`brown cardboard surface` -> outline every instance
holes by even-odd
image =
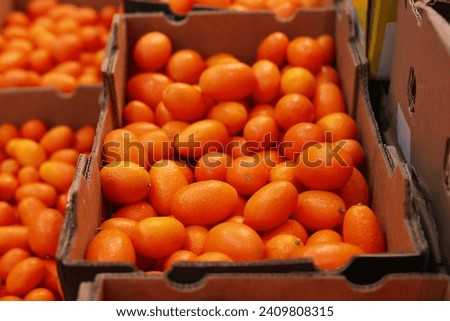
[[[450,272],[450,236],[448,232],[450,227],[450,182],[449,177],[450,161],[450,110],[447,105],[450,100],[450,24],[438,13],[433,8],[419,1],[413,6],[404,4],[399,2],[396,41],[393,59],[393,66],[389,94],[389,102],[385,118],[391,123],[385,136],[398,146],[404,160],[411,165],[418,178],[419,183],[429,198],[431,209],[436,221],[439,242],[444,262]],[[450,12],[450,5],[447,3],[447,12]]]
[[[101,160],[101,145],[104,135],[114,128],[121,125],[121,114],[125,101],[125,84],[131,68],[126,62],[132,47],[140,35],[150,30],[163,31],[171,37],[175,48],[195,48],[205,56],[226,50],[231,52],[244,61],[251,62],[258,42],[271,31],[280,30],[285,32],[291,37],[302,34],[317,35],[321,33],[329,33],[335,36],[338,42],[337,68],[341,72],[345,97],[357,120],[360,138],[366,151],[368,176],[373,195],[373,207],[379,213],[381,222],[387,233],[388,253],[379,255],[368,255],[355,258],[351,264],[341,271],[336,271],[334,275],[344,280],[343,276],[357,283],[371,283],[388,273],[422,271],[426,260],[426,243],[416,225],[415,216],[410,206],[410,183],[407,168],[399,165],[395,151],[386,150],[382,144],[365,91],[366,87],[367,64],[360,46],[354,41],[345,7],[333,8],[322,8],[305,12],[299,11],[293,20],[281,22],[276,20],[272,14],[267,12],[194,12],[184,21],[175,23],[166,19],[163,14],[130,14],[116,17],[103,70],[108,93],[98,126],[96,144],[77,185],[73,192],[71,213],[65,223],[65,236],[61,238],[58,254],[58,262],[63,281],[66,299],[76,299],[79,285],[84,281],[91,281],[98,272],[128,272],[134,270],[133,266],[93,263],[83,259],[86,248],[105,212],[102,204],[98,172]],[[195,282],[210,274],[222,274],[233,275],[244,272],[250,274],[261,272],[268,274],[281,274],[315,270],[309,260],[285,260],[287,261],[220,264],[178,264],[168,274],[169,279],[184,283]],[[311,283],[320,278],[321,274],[309,274]],[[239,33],[239,43],[235,38]],[[154,296],[160,292],[155,290]]]
[[[394,301],[417,300],[445,300],[449,277],[442,274],[396,274],[388,275],[377,283],[367,286],[359,286],[350,284],[344,277],[329,275],[322,273],[310,273],[277,275],[259,274],[236,274],[232,276],[216,274],[207,276],[199,282],[186,286],[177,285],[160,276],[149,276],[142,273],[125,273],[121,274],[108,274],[98,275],[93,282],[83,284],[80,288],[78,300],[85,301],[89,300],[98,301],[130,301],[134,300],[151,301],[225,301],[229,300],[246,301],[284,301],[314,301],[373,300]]]

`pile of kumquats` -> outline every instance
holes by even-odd
[[[320,269],[340,269],[355,255],[386,252],[384,233],[377,217],[370,207],[370,190],[361,169],[366,155],[357,138],[357,124],[348,114],[338,72],[334,67],[335,41],[331,36],[324,34],[316,37],[300,36],[290,40],[283,32],[273,32],[261,40],[256,50],[256,61],[250,65],[225,52],[206,57],[191,49],[174,50],[170,38],[164,33],[152,31],[139,38],[133,50],[133,59],[137,71],[128,78],[126,91],[128,99],[123,111],[124,125],[106,134],[103,143],[103,165],[100,171],[102,193],[110,213],[88,245],[86,259],[96,261],[128,262],[149,273],[168,270],[177,261],[230,261],[234,262],[299,258],[311,258]]]
[[[59,3],[59,0],[29,0],[25,12],[14,10],[9,12],[0,31],[0,88],[23,87],[52,87],[67,93],[72,92],[79,85],[89,85],[101,83],[100,66],[104,56],[105,47],[108,37],[113,15],[120,11],[119,6],[108,5],[97,11],[89,6],[80,6],[68,3]]]
[[[63,223],[67,199],[67,194],[71,186],[79,153],[90,153],[95,135],[95,127],[87,125],[75,130],[66,125],[59,125],[48,127],[41,119],[30,119],[19,126],[9,123],[0,123],[0,300],[61,300],[63,296],[57,270],[55,258],[60,231]]]

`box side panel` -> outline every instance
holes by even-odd
[[[289,301],[342,300],[442,300],[446,292],[448,279],[447,275],[416,274],[390,275],[374,285],[361,287],[352,285],[343,277],[316,273],[297,275],[238,274],[231,277],[226,275],[210,275],[200,282],[187,287],[179,287],[175,286],[162,277],[150,277],[142,274],[102,275],[98,276],[91,287],[88,297],[92,300],[98,299],[105,300],[141,300],[154,301],[169,300],[174,301],[181,300],[185,301],[194,300],[217,300],[221,301],[234,300],[247,301],[252,300]]]
[[[440,234],[442,252],[447,265],[450,260],[450,237],[446,231],[450,225],[450,190],[448,182],[450,128],[448,124],[450,113],[448,106],[450,99],[450,45],[448,40],[450,33],[450,25],[430,7],[424,5],[418,2],[416,7],[399,5],[398,9],[397,40],[393,60],[394,61],[391,80],[388,119],[392,119],[389,136],[394,138],[405,160],[412,165],[420,183],[428,196],[434,213]]]

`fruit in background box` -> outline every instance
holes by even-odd
[[[249,196],[253,194],[261,188],[266,185],[269,179],[269,170],[257,155],[252,156],[243,156],[235,158],[232,163],[231,167],[227,168],[226,175],[226,181],[235,188],[240,195],[245,196]]]
[[[297,176],[301,183],[311,189],[326,190],[333,190],[342,188],[351,177],[353,170],[353,165],[351,157],[345,150],[335,147],[333,148],[330,143],[316,143],[301,152],[298,159],[297,172]]]
[[[386,251],[386,246],[384,234],[380,223],[376,215],[368,206],[360,204],[361,205],[355,205],[349,208],[345,214],[342,230],[344,241],[358,246],[367,253],[381,253]]]
[[[17,248],[28,249],[28,227],[20,225],[10,225],[6,226],[0,226],[0,255],[2,255],[9,250],[13,248]]]
[[[309,231],[314,232],[323,229],[331,229],[338,228],[343,222],[346,209],[344,201],[337,194],[328,191],[314,190],[309,190],[298,194],[297,205],[291,217],[299,222]]]
[[[20,135],[24,138],[32,139],[33,140],[37,142],[39,142],[42,137],[44,136],[48,129],[46,125],[42,120],[38,119],[30,119],[26,121],[20,126]]]
[[[275,181],[267,184],[253,194],[248,200],[244,209],[244,223],[251,227],[257,231],[266,231],[274,228],[278,226],[288,219],[290,215],[294,212],[296,206],[298,195],[297,189],[295,187],[292,183],[285,181]]]
[[[68,191],[72,183],[73,178],[76,169],[75,166],[69,163],[61,161],[50,160],[42,163],[39,167],[39,174],[43,181],[48,183],[54,186],[60,193],[64,193]]]
[[[63,215],[56,209],[47,208],[42,210],[35,214],[35,217],[31,219],[28,225],[28,242],[33,253],[41,258],[50,257],[54,257],[56,253],[59,237],[63,222]]]
[[[17,204],[17,210],[20,220],[21,224],[27,226],[34,217],[38,212],[48,207],[42,200],[34,196],[28,196],[21,199]]]
[[[55,301],[56,297],[53,293],[53,292],[45,288],[35,288],[29,292],[24,296],[23,300],[28,301]]]
[[[203,252],[220,252],[225,254],[230,257],[233,261],[253,261],[262,260],[264,253],[264,244],[256,231],[245,224],[230,222],[225,222],[216,225],[210,229],[204,243]]]
[[[34,141],[30,139],[26,139],[20,138],[22,139],[18,139],[12,148],[12,157],[13,155],[22,167],[28,165],[32,166],[37,167],[43,163],[47,159],[46,153],[44,149],[41,145]]]
[[[67,148],[71,148],[75,141],[75,135],[73,131],[69,126],[65,125],[56,125],[48,130],[42,137],[40,140],[40,143],[47,153],[50,154],[60,149]]]
[[[90,126],[82,126],[75,131],[65,126],[57,126],[55,132],[39,119],[30,119],[18,127],[14,126],[2,126],[6,138],[0,154],[6,153],[10,158],[2,161],[0,177],[0,194],[4,197],[9,195],[7,206],[13,209],[13,219],[0,228],[0,265],[3,280],[11,277],[13,261],[21,261],[25,258],[42,258],[45,266],[45,276],[36,288],[19,295],[25,299],[48,299],[57,300],[62,298],[63,294],[59,281],[55,261],[51,259],[55,254],[67,201],[67,193],[73,178],[76,163],[81,150],[90,151],[95,130]],[[5,288],[0,294],[0,300],[5,300],[17,298]],[[4,220],[3,201],[0,201],[1,212],[0,221]],[[71,147],[65,148],[67,142],[79,147],[79,151]],[[14,187],[5,178],[13,178]],[[14,281],[10,281],[10,288],[14,291]],[[28,276],[24,275],[25,281]]]
[[[238,194],[235,188],[229,184],[218,180],[206,180],[187,185],[179,189],[174,195],[172,199],[172,203],[170,209],[170,213],[182,223],[186,226],[195,225],[207,226],[220,223],[232,214],[238,202]]]
[[[47,207],[51,207],[55,204],[58,192],[54,186],[48,183],[42,182],[33,182],[22,185],[18,187],[15,193],[15,198],[16,202],[20,202],[23,199],[30,196],[35,197],[42,201]]]
[[[57,1],[30,1],[24,12],[12,11],[7,13],[0,43],[0,74],[4,72],[7,76],[3,86],[10,87],[28,87],[32,86],[51,87],[64,92],[73,92],[78,85],[85,84],[97,84],[101,82],[100,68],[101,60],[91,60],[87,66],[85,56],[91,54],[96,54],[104,50],[111,25],[112,15],[120,10],[114,6],[106,6],[97,11],[87,6],[78,6]],[[87,75],[84,68],[96,69],[97,77]],[[67,65],[73,66],[78,65],[76,69],[67,69]]]
[[[44,262],[40,259],[35,257],[30,257],[24,259],[16,264],[11,270],[8,275],[5,283],[7,292],[11,295],[15,295],[20,296],[24,295],[39,285],[40,282],[44,279],[46,270]]]
[[[120,161],[111,163],[103,167],[100,171],[100,180],[102,193],[103,197],[113,203],[128,204],[142,200],[146,197],[150,189],[150,175],[144,168],[133,162],[128,162]]]
[[[5,226],[14,224],[16,220],[16,215],[15,208],[9,204],[10,203],[4,201],[0,201],[0,226]]]
[[[100,262],[119,262],[135,264],[136,262],[136,256],[134,248],[129,236],[124,232],[118,229],[104,229],[97,233],[90,241],[87,247],[86,258],[93,261]]]
[[[145,257],[152,258],[163,258],[168,256],[182,248],[186,239],[186,230],[182,223],[173,217],[152,217],[140,221],[132,232],[131,237],[134,247],[137,253]]]
[[[291,256],[291,258],[310,258],[317,267],[324,270],[333,270],[343,268],[355,256],[364,254],[364,251],[357,246],[343,242],[339,242],[335,243],[326,243],[306,245],[295,250]]]
[[[245,98],[253,92],[257,85],[257,80],[251,67],[244,63],[240,62],[235,63],[221,64],[211,66],[204,70],[199,79],[199,86],[204,94],[218,101],[233,101]]]
[[[172,54],[172,42],[163,32],[153,31],[147,33],[140,37],[134,47],[133,55],[134,61],[139,68],[144,71],[158,71],[164,67]]]
[[[2,281],[6,280],[7,277],[12,268],[19,262],[31,256],[31,254],[28,250],[20,248],[11,248],[11,249],[4,253],[0,258],[0,280]]]
[[[1,172],[0,170],[0,200],[3,201],[9,201],[14,198],[15,193],[17,188],[19,184],[15,176],[12,174],[8,172]]]

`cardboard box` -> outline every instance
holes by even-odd
[[[91,96],[91,93],[94,89],[97,93],[97,97],[101,94],[102,88],[102,83],[92,85],[81,85],[77,87],[73,93],[65,94],[55,89],[46,87],[10,88],[0,88],[0,102],[6,101],[6,100],[14,104],[20,104],[20,100],[28,100],[35,99],[38,92],[40,92],[47,97],[51,95],[56,96],[52,99],[55,100],[64,99],[69,100],[76,96]],[[29,0],[0,0],[0,26],[2,26],[7,15],[7,13],[13,10],[25,11]],[[94,8],[98,10],[107,5],[113,5],[118,6],[122,4],[122,0],[97,0],[93,1],[87,0],[58,0],[62,3],[69,3],[81,6],[86,5]]]
[[[136,267],[124,264],[90,262],[84,259],[87,245],[94,235],[99,224],[106,216],[100,188],[99,171],[101,160],[101,143],[107,132],[123,124],[121,115],[126,99],[124,90],[130,67],[128,58],[133,45],[142,34],[151,30],[159,30],[171,36],[175,49],[188,47],[197,49],[205,56],[226,50],[231,52],[244,61],[251,62],[254,58],[255,49],[260,39],[271,31],[280,30],[285,32],[291,37],[303,34],[314,36],[327,32],[335,37],[337,44],[337,68],[343,76],[342,83],[350,113],[356,117],[359,130],[359,138],[366,150],[367,164],[367,176],[373,197],[372,207],[379,217],[387,236],[388,253],[377,255],[366,255],[355,258],[346,268],[330,273],[358,284],[370,284],[391,273],[422,271],[426,268],[428,248],[423,234],[418,215],[412,206],[411,179],[407,167],[399,162],[394,149],[385,147],[382,143],[366,91],[367,65],[362,44],[355,40],[351,27],[355,23],[348,20],[355,16],[347,11],[349,7],[347,3],[342,6],[304,11],[299,11],[292,20],[280,22],[270,12],[192,12],[186,21],[174,23],[166,18],[163,13],[122,15],[116,17],[104,64],[105,84],[108,91],[104,101],[105,105],[100,116],[95,146],[89,159],[82,159],[83,169],[76,178],[72,189],[71,202],[57,254],[58,266],[66,299],[73,300],[77,298],[78,288],[82,282],[92,281],[98,273],[136,272]],[[316,270],[310,260],[285,260],[238,263],[206,264],[187,262],[177,264],[166,274],[162,274],[160,282],[192,283],[212,274],[226,274],[231,280],[237,273],[272,275]],[[322,274],[309,274],[308,283],[321,278]],[[240,42],[235,41],[238,33]],[[160,291],[155,289],[155,295]]]
[[[449,125],[450,115],[449,103],[450,99],[450,26],[449,22],[450,4],[438,0],[433,7],[424,3],[430,1],[400,2],[397,9],[398,15],[397,20],[396,41],[394,50],[391,81],[383,105],[379,107],[379,117],[384,123],[383,136],[387,142],[398,147],[403,160],[410,165],[420,188],[424,193],[422,202],[431,214],[427,218],[429,230],[434,230],[429,240],[435,254],[436,266],[450,272],[450,175],[450,129]]]
[[[231,277],[225,274],[208,275],[200,281],[187,287],[175,284],[164,278],[146,275],[142,273],[105,274],[98,275],[93,282],[86,282],[81,285],[78,297],[79,301],[341,301],[346,300],[351,301],[366,300],[364,301],[449,300],[449,277],[445,275],[408,273],[388,275],[378,282],[370,285],[362,286],[351,284],[342,276],[330,275],[323,273],[305,272],[307,273],[275,274],[235,274]]]

